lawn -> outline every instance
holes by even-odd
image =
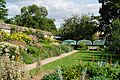
[[[119,58],[120,56],[117,55],[111,52],[101,51],[87,51],[84,50],[80,51],[69,56],[63,58],[55,61],[42,66],[41,68],[45,70],[45,71],[49,70],[53,70],[57,68],[59,66],[70,66],[75,64],[79,64],[82,63],[80,64],[94,63],[102,60],[103,61],[109,62],[112,63],[116,63],[114,62],[119,61]]]
[[[53,69],[54,70],[59,66],[71,66],[76,64],[80,64],[80,63],[84,65],[85,64],[91,63],[89,64],[97,63],[97,62],[102,60],[103,61],[110,62],[111,60],[114,64],[117,60],[118,61],[120,62],[119,56],[120,58],[120,56],[115,54],[111,52],[103,51],[91,51],[81,50],[78,52],[63,58],[47,64],[31,70],[29,71],[30,75],[35,75],[39,73],[40,72],[47,72],[47,74],[50,70],[50,73]]]

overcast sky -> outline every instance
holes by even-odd
[[[27,6],[30,5],[35,4],[39,6],[43,6],[47,8],[48,12],[48,17],[50,18],[54,18],[56,20],[55,23],[58,29],[58,27],[60,27],[61,22],[62,24],[63,19],[70,16],[74,14],[90,13],[95,15],[99,15],[98,10],[99,12],[100,3],[99,5],[98,0],[6,0],[7,4],[6,5],[9,10],[8,13],[10,18],[11,17],[12,17],[18,14],[20,14],[20,10],[23,6]]]

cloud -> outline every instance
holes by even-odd
[[[16,2],[13,1],[12,3],[12,0],[7,0],[7,7],[9,10],[9,15],[10,17],[20,13],[20,8],[24,7],[22,6],[26,6],[30,5],[35,4],[39,6],[45,6],[48,10],[48,16],[49,18],[53,18],[56,19],[56,22],[55,22],[58,28],[59,26],[60,28],[60,25],[63,21],[63,19],[72,15],[73,14],[91,13],[92,14],[98,15],[99,5],[96,1],[97,0],[23,0],[21,1],[19,0]]]
[[[9,3],[7,3],[7,7],[9,16],[8,15],[9,18],[14,16],[18,14],[20,14],[20,7],[16,5]]]

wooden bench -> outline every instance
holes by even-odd
[[[99,48],[99,46],[88,46],[88,50],[98,50]]]

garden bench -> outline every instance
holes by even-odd
[[[99,48],[99,46],[88,46],[88,50],[98,50]]]

